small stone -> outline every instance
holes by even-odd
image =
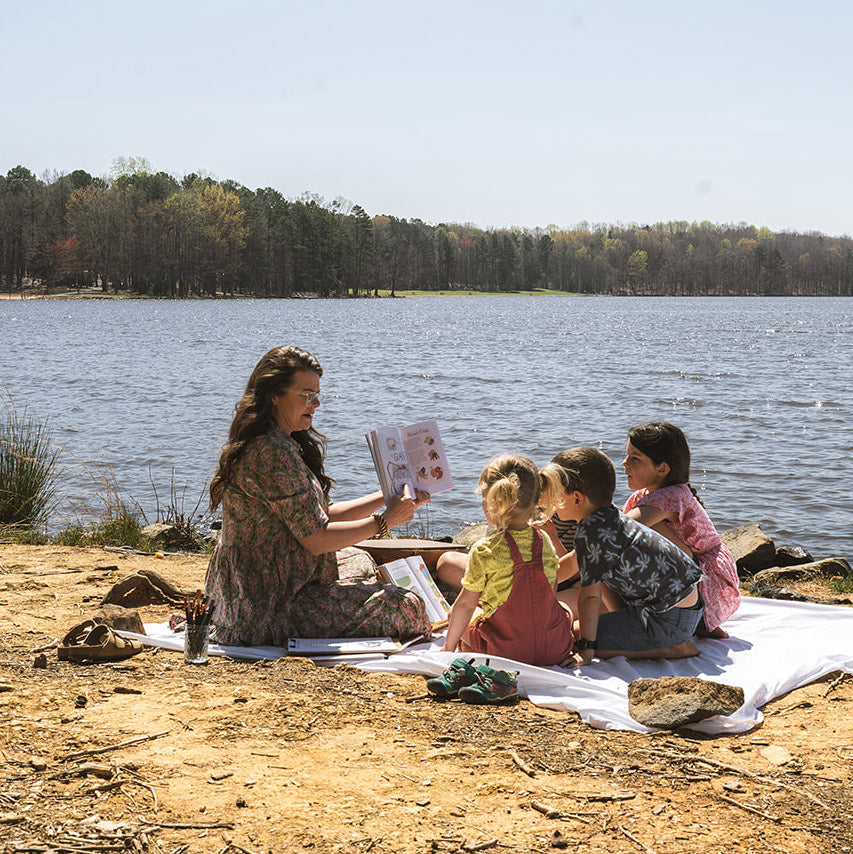
[[[76,708],[82,708],[86,706],[88,699],[85,695],[80,694],[75,697],[74,704]]]
[[[562,849],[567,848],[569,843],[567,837],[558,830],[554,830],[551,836],[550,841],[551,847]]]
[[[792,761],[794,757],[788,750],[783,747],[774,745],[770,745],[760,751],[761,755],[770,762],[775,765],[783,765]]]
[[[42,653],[35,656],[33,662],[33,668],[40,669],[46,669],[48,665],[47,660],[47,656]]]
[[[241,808],[245,808],[248,806],[246,800],[241,797],[237,799],[235,803],[236,807]]]
[[[647,726],[665,729],[673,729],[717,715],[730,715],[744,704],[744,693],[742,688],[693,677],[661,677],[634,680],[628,687],[629,713],[633,719]]]

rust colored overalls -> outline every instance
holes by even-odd
[[[515,540],[507,531],[504,535],[513,558],[514,578],[508,599],[493,612],[470,629],[467,642],[472,651],[514,659],[520,662],[538,666],[547,666],[560,663],[572,652],[573,638],[570,615],[559,603],[543,569],[542,554],[543,533],[534,527],[532,558],[528,563],[523,560]]]

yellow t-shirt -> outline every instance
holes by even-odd
[[[513,584],[513,561],[509,546],[501,533],[494,533],[479,540],[470,549],[465,573],[461,583],[464,588],[481,594],[478,605],[483,611],[483,616],[487,617],[508,599]],[[556,583],[558,560],[552,543],[548,535],[543,535],[542,561],[545,576],[553,588]],[[528,527],[519,531],[510,531],[518,547],[523,561],[531,561],[533,545],[533,529]]]

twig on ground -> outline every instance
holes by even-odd
[[[837,677],[831,681],[821,696],[826,697],[844,682],[850,678],[850,673],[843,672]]]
[[[699,755],[684,755],[676,751],[658,750],[643,748],[643,750],[671,759],[675,759],[685,762],[700,762],[710,767],[723,770],[794,792],[807,798],[825,809],[830,809],[829,805],[800,786],[792,786],[782,782],[776,778],[763,776],[742,768]]]
[[[74,752],[61,757],[59,761],[68,761],[90,755],[96,755],[147,741],[153,740],[166,735],[172,731],[168,729],[161,732],[149,735],[136,737],[113,745],[109,745],[104,747],[88,749]]]
[[[234,829],[234,824],[230,822],[202,822],[180,823],[156,821],[155,822],[141,816],[140,819],[146,826],[146,832],[151,832],[159,828],[178,829]]]
[[[517,766],[526,774],[531,777],[534,777],[536,773],[534,769],[521,758],[515,750],[508,750],[510,757]]]
[[[772,815],[749,805],[740,802],[727,796],[718,793],[718,797],[722,800],[728,803],[736,806],[744,810],[778,823],[782,819],[778,816]]]
[[[655,854],[654,851],[643,843],[621,825],[616,825],[621,833],[644,850],[648,854]]]
[[[562,816],[561,811],[551,806],[539,801],[535,800],[531,802],[531,807],[544,815],[548,818],[558,818]]]

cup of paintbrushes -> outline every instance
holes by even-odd
[[[208,650],[210,631],[210,619],[213,608],[213,603],[198,592],[191,602],[185,602],[187,619],[185,629],[184,650],[186,663],[193,664],[206,664],[208,660]]]

